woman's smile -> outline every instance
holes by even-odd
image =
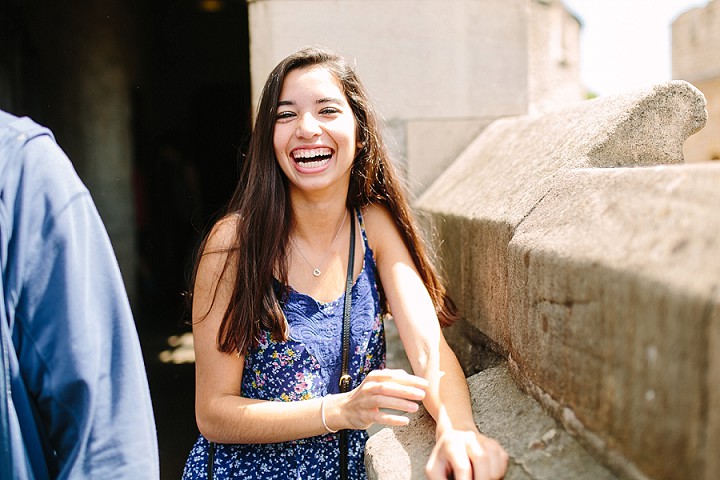
[[[291,152],[291,156],[294,160],[299,171],[303,173],[316,173],[323,170],[330,162],[333,156],[333,149],[326,147],[297,147]]]

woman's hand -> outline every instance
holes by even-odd
[[[507,468],[508,455],[498,442],[479,433],[476,428],[466,430],[448,429],[439,434],[436,443],[426,466],[426,477],[431,480],[448,479],[451,472],[453,480],[497,480],[503,478]]]
[[[409,418],[404,414],[417,412],[419,407],[418,403],[425,398],[426,390],[429,384],[425,379],[409,374],[403,370],[384,369],[372,371],[359,386],[346,394],[333,395],[328,397],[326,406],[327,426],[333,429],[366,429],[375,424],[390,426],[400,426],[409,424]]]

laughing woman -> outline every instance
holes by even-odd
[[[507,455],[497,442],[480,434],[474,424],[465,378],[440,329],[454,320],[457,313],[425,251],[405,195],[381,139],[377,118],[358,78],[343,58],[322,48],[306,48],[284,59],[272,72],[264,88],[242,177],[225,213],[206,238],[195,268],[193,292],[193,328],[196,358],[196,419],[201,434],[187,460],[183,478],[265,478],[269,479],[366,478],[363,459],[367,428],[374,424],[397,426],[409,423],[405,412],[415,412],[421,400],[437,422],[437,441],[426,468],[428,478],[497,479],[506,473]],[[415,374],[384,368],[383,314],[392,313]]]

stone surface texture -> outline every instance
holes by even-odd
[[[682,163],[682,146],[685,139],[703,126],[707,115],[703,96],[687,82],[672,82],[636,92],[587,101],[577,106],[542,115],[503,119],[495,122],[478,136],[443,175],[419,198],[418,207],[433,216],[441,243],[441,254],[455,300],[464,312],[473,312],[467,320],[497,343],[506,355],[510,344],[507,266],[508,245],[517,227],[558,183],[566,171],[579,168],[629,166]]]
[[[511,355],[528,381],[541,387],[558,405],[569,406],[585,430],[601,432],[603,447],[620,451],[651,478],[703,478],[704,461],[717,456],[720,446],[707,438],[720,424],[709,423],[708,401],[718,394],[718,375],[711,372],[717,353],[708,340],[720,326],[720,318],[711,311],[720,304],[720,190],[720,165],[626,169],[592,169],[571,171],[518,228],[510,244],[509,256]]]
[[[595,480],[613,479],[617,477],[593,458],[590,454],[529,396],[519,390],[512,378],[506,362],[470,377],[468,381],[472,394],[472,403],[476,424],[483,433],[497,439],[503,444],[510,457],[506,480],[554,479]],[[414,414],[408,426],[404,427],[386,428],[371,437],[366,448],[366,463],[369,479],[411,480],[424,478],[424,468],[434,444],[434,419],[422,408],[418,413]]]
[[[707,115],[703,95],[687,82],[676,81],[623,95],[601,98],[544,115],[503,119],[489,126],[421,198],[419,208],[433,217],[452,293],[465,317],[446,333],[469,373],[483,365],[477,359],[488,346],[507,358],[516,382],[528,392],[590,451],[621,478],[714,478],[719,470],[720,432],[720,254],[720,164],[683,165],[682,146],[687,137],[702,128]]]

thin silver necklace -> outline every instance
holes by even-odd
[[[326,253],[319,263],[318,267],[314,267],[312,263],[308,260],[299,247],[291,235],[291,240],[294,246],[308,265],[313,269],[312,273],[314,277],[318,277],[323,273],[320,269],[323,265],[328,256],[332,251],[335,244],[338,238],[347,217],[347,209],[346,207],[344,216],[339,228],[335,236],[330,248]]]

